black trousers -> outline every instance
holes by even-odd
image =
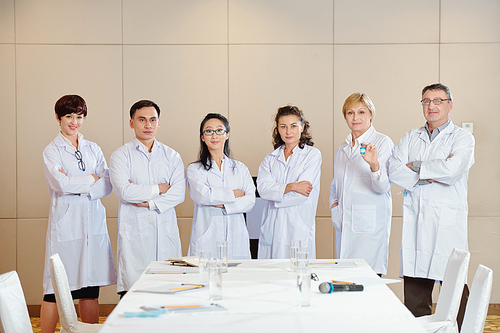
[[[434,287],[435,281],[430,279],[404,276],[404,303],[414,316],[418,317],[432,314],[432,292]],[[467,285],[464,285],[463,293],[459,310],[457,317],[458,328],[460,330],[462,323],[469,294],[469,290]]]

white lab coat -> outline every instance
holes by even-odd
[[[457,126],[450,122],[431,143],[425,128],[421,127],[407,132],[398,144],[390,160],[389,176],[391,181],[404,188],[403,217],[403,225],[400,256],[400,276],[418,277],[436,280],[442,280],[448,258],[454,248],[468,250],[467,239],[467,183],[469,170],[474,162],[474,138],[471,133]],[[420,176],[405,165],[415,161],[422,161]],[[425,185],[415,185],[419,179],[432,179],[438,181]],[[452,152],[454,157],[447,158]]]
[[[267,155],[260,165],[258,173],[257,186],[261,198],[267,201],[264,211],[265,220],[262,225],[259,240],[258,259],[278,259],[289,258],[289,240],[301,240],[302,250],[309,252],[310,258],[316,258],[315,239],[315,218],[320,188],[321,160],[321,154],[319,150],[306,144],[302,150],[297,144],[287,164],[284,155],[284,145],[278,148]],[[293,191],[285,194],[284,192],[287,184],[304,180],[311,182],[313,189],[308,197]]]
[[[377,147],[377,155],[380,166],[380,177],[371,172],[369,164],[364,160],[358,151],[352,154],[352,143],[347,140],[340,145],[336,153],[334,163],[334,178],[331,185],[330,206],[337,201],[339,205],[331,209],[332,221],[336,229],[336,243],[337,257],[343,259],[364,258],[376,273],[385,275],[387,271],[389,239],[390,235],[392,210],[391,185],[388,176],[389,159],[394,149],[394,144],[388,136],[378,133],[372,126],[367,131],[362,141],[373,144]]]
[[[43,279],[43,294],[50,294],[54,293],[51,281],[49,259],[53,254],[58,253],[65,267],[68,277],[70,290],[76,290],[86,287],[111,285],[116,283],[116,270],[107,228],[105,207],[101,204],[100,198],[106,196],[112,192],[107,165],[102,152],[98,145],[82,138],[79,139],[79,149],[82,154],[82,159],[85,164],[85,172],[79,169],[74,147],[65,141],[60,133],[43,151],[44,171],[48,186],[51,203],[50,207],[46,241],[45,265]],[[91,185],[88,175],[95,174],[101,178]],[[87,192],[88,196],[73,195]],[[67,176],[58,170],[63,169]]]
[[[110,176],[114,192],[120,198],[118,218],[119,228],[117,248],[117,259],[118,273],[117,292],[128,291],[132,285],[151,261],[165,260],[171,257],[180,257],[182,253],[176,214],[174,207],[183,202],[185,197],[186,181],[184,166],[180,156],[177,152],[165,145],[155,140],[149,158],[147,152],[147,148],[136,139],[119,148],[112,154],[110,162]],[[131,203],[140,203],[146,201],[155,203],[156,209],[135,206]],[[167,183],[171,186],[166,193],[159,195],[157,184]]]
[[[189,256],[197,256],[201,250],[210,251],[215,258],[216,252],[216,241],[225,239],[228,243],[228,259],[250,259],[249,236],[243,214],[251,210],[255,203],[255,187],[248,168],[241,162],[225,157],[223,165],[223,175],[213,160],[211,170],[205,170],[202,164],[198,162],[190,164],[187,169],[187,173],[190,195],[194,202],[194,209],[189,251]],[[239,189],[246,193],[243,197],[235,198],[233,190]],[[213,206],[224,204],[224,209]]]

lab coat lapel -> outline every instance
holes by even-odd
[[[440,145],[442,141],[446,139],[449,135],[451,135],[454,129],[454,127],[452,121],[450,121],[450,122],[435,138],[432,143],[435,144]]]

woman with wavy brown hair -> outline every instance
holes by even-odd
[[[309,252],[310,258],[315,258],[315,218],[320,186],[321,164],[322,160],[320,151],[315,148],[309,130],[310,126],[303,113],[297,106],[287,105],[279,108],[275,117],[275,127],[273,131],[273,142],[275,150],[266,155],[259,168],[257,182],[258,191],[262,199],[267,200],[264,212],[265,220],[261,227],[259,242],[258,258],[289,258],[289,240],[301,240],[302,251]]]

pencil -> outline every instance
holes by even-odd
[[[334,280],[330,280],[334,283],[341,283],[346,284],[355,285],[355,283],[342,281]]]

